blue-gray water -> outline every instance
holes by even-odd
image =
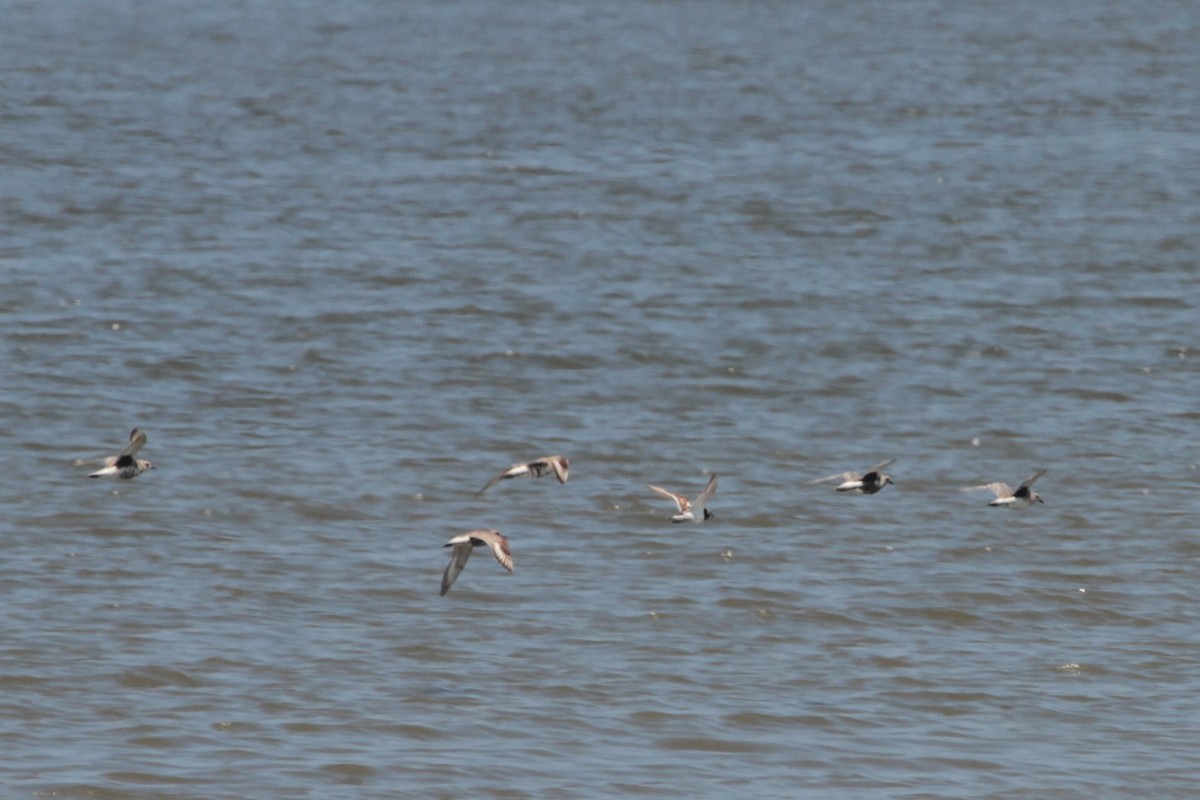
[[[0,7],[0,445],[9,465],[0,487],[0,784],[4,797],[193,798],[341,797],[1192,798],[1200,783],[1199,498],[1200,352],[1200,9],[1193,3],[598,2],[15,3]],[[447,597],[437,596],[449,536],[484,525],[511,537],[515,574],[478,552]],[[154,470],[132,482],[91,482],[75,460],[116,452],[134,425],[147,429]],[[708,470],[722,475],[709,524],[677,527],[646,482],[698,493]],[[512,461],[561,451],[572,459],[571,481],[507,481],[477,501],[472,493]],[[872,497],[847,497],[807,480],[895,457],[895,485]],[[1041,466],[1044,504],[1024,513],[991,508],[965,485],[1022,479]]]

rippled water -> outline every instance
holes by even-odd
[[[1190,4],[796,3],[7,3],[0,32],[1,441],[10,461],[0,518],[0,784],[11,797],[1192,797],[1200,775],[1197,493],[1200,141],[1200,13]],[[482,525],[511,537],[515,574],[477,553],[447,597],[437,596],[449,536]],[[117,451],[133,425],[147,429],[155,471],[121,484],[89,481],[75,461]],[[647,481],[695,495],[710,470],[722,476],[709,524],[677,527]],[[558,451],[571,456],[571,481],[506,482],[478,500],[472,494],[507,463]],[[1024,513],[991,508],[960,486],[1022,479],[1041,466],[1043,505]],[[896,485],[873,497],[846,497],[807,480],[893,457]]]

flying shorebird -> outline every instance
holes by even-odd
[[[650,489],[656,493],[672,500],[676,503],[679,512],[671,518],[674,523],[691,522],[700,523],[715,515],[706,506],[708,502],[715,493],[717,486],[717,476],[714,472],[708,481],[704,489],[694,501],[689,501],[685,496],[677,494],[655,485],[647,484]],[[703,512],[702,516],[698,519],[695,513],[694,508],[701,508]]]
[[[475,495],[481,495],[497,483],[504,480],[528,475],[532,478],[539,478],[552,472],[561,484],[568,480],[569,460],[564,456],[558,455],[544,457],[528,462],[517,463],[502,471]]]
[[[863,475],[853,471],[844,472],[809,481],[810,484],[839,480],[843,482],[835,488],[839,492],[861,495],[869,495],[880,491],[885,485],[894,483],[890,476],[884,474],[880,471],[893,463],[896,459],[889,459],[872,467]]]
[[[1027,508],[1034,503],[1043,503],[1041,496],[1030,489],[1031,485],[1046,472],[1046,469],[1039,469],[1031,476],[1021,483],[1019,487],[1014,491],[1005,483],[999,482],[965,488],[964,491],[970,491],[984,489],[992,491],[997,497],[987,504],[994,507],[1006,506],[1012,508]]]
[[[441,596],[446,595],[467,562],[474,548],[484,546],[489,547],[496,559],[509,573],[513,573],[513,561],[508,540],[496,529],[476,529],[453,537],[443,547],[453,547],[450,561],[444,573],[441,585]]]
[[[92,478],[105,478],[109,477],[128,480],[133,478],[154,467],[149,460],[135,458],[136,453],[147,443],[147,434],[136,427],[131,432],[129,442],[123,450],[116,456],[108,456],[103,459],[104,467],[88,476]]]

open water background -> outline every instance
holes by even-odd
[[[1199,428],[1200,422],[1200,6],[1189,2],[592,2],[110,2],[0,3],[0,448],[9,466],[0,487],[0,784],[4,797],[193,798],[299,797],[1192,798],[1200,784]],[[437,596],[449,536],[480,525],[508,534],[518,564],[512,577],[479,552],[446,598]],[[156,470],[128,483],[92,482],[73,460],[117,451],[134,425],[147,429]],[[646,481],[698,493],[708,469],[722,475],[709,524],[677,527]],[[478,501],[471,494],[507,463],[558,451],[572,458],[571,481],[506,482]],[[848,498],[806,480],[893,457],[896,485],[873,497]],[[960,486],[1022,479],[1040,466],[1045,504],[1022,514],[993,508]]]

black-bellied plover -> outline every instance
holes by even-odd
[[[878,492],[888,484],[895,484],[890,476],[882,473],[883,469],[894,463],[896,459],[889,459],[870,468],[866,473],[861,475],[853,471],[844,472],[809,481],[810,484],[837,481],[843,482],[835,489],[839,492],[860,495],[870,495]]]
[[[969,491],[985,489],[992,491],[997,497],[987,504],[994,507],[1027,508],[1035,503],[1045,503],[1040,495],[1030,489],[1031,485],[1046,472],[1046,469],[1039,469],[1031,476],[1021,483],[1019,487],[1014,491],[1006,483],[998,482],[965,488],[964,491]]]
[[[650,489],[656,493],[670,499],[676,503],[679,512],[671,518],[673,522],[701,522],[715,516],[707,507],[707,503],[715,493],[717,486],[717,476],[714,472],[708,481],[703,491],[692,502],[685,497],[655,485],[647,484]],[[702,509],[703,513],[698,517],[694,509]]]
[[[479,491],[476,496],[481,495],[497,483],[503,480],[525,476],[533,478],[539,478],[552,472],[561,484],[568,480],[569,460],[563,455],[554,455],[514,464],[501,472]]]
[[[507,539],[496,529],[476,529],[453,537],[443,547],[453,547],[450,561],[443,575],[440,594],[444,596],[449,590],[463,569],[475,547],[488,546],[496,559],[509,573],[513,572],[513,560]]]
[[[125,448],[116,456],[110,456],[103,459],[104,467],[97,471],[89,474],[89,478],[113,478],[129,480],[155,467],[149,460],[135,458],[136,453],[147,443],[147,434],[136,427],[131,432],[129,442]]]

